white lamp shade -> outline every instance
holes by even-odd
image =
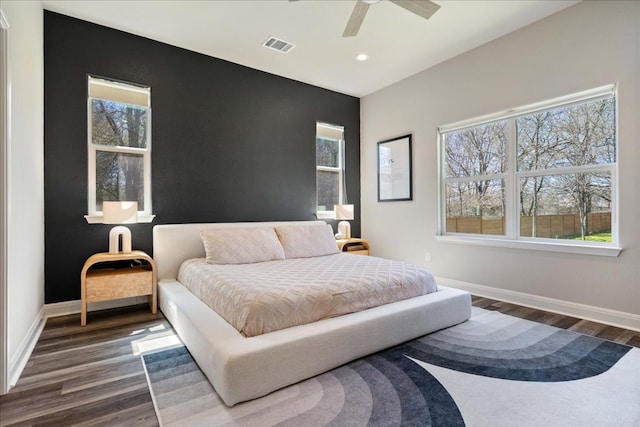
[[[103,201],[103,224],[128,224],[137,223],[137,219],[138,205],[137,201]]]
[[[335,219],[340,220],[354,220],[354,204],[346,204],[344,205],[334,205],[335,213]]]

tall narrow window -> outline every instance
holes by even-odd
[[[440,128],[441,160],[441,234],[480,239],[495,238],[569,246],[591,245],[617,247],[618,243],[616,216],[616,103],[614,86],[610,86],[554,100],[516,109],[509,112]]]
[[[150,88],[128,83],[119,82],[88,76],[88,161],[89,171],[88,210],[87,221],[92,222],[101,222],[103,201],[137,201],[139,208],[139,222],[150,222],[153,218],[151,204],[151,117]]]
[[[344,127],[333,125],[318,122],[316,128],[316,177],[317,199],[317,214],[318,218],[327,219],[334,219],[334,206],[344,203]]]

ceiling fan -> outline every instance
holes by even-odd
[[[342,37],[352,37],[357,35],[367,12],[370,6],[371,5],[379,2],[379,0],[357,0],[348,22],[343,33]],[[411,12],[425,19],[429,19],[441,6],[429,0],[389,0],[390,2]],[[288,0],[291,1],[298,1],[296,0]]]

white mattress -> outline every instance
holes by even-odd
[[[379,258],[348,254],[335,254],[308,258],[300,258],[243,264],[209,264],[202,258],[186,260],[179,270],[178,281],[238,330],[244,336],[249,337],[359,311],[437,291],[436,280],[428,269],[411,264]]]

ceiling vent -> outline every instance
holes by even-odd
[[[287,53],[296,46],[293,44],[277,38],[271,35],[263,44],[263,46],[268,48],[273,49],[282,53]]]

